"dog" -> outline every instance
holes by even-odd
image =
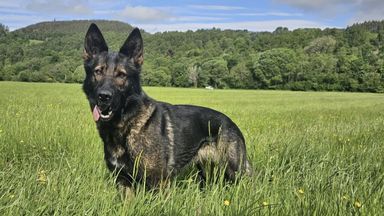
[[[131,187],[134,182],[144,182],[150,187],[157,187],[161,182],[174,176],[191,164],[196,166],[202,181],[206,180],[208,167],[213,166],[221,168],[226,180],[234,181],[238,174],[251,174],[251,168],[246,156],[246,147],[244,138],[240,130],[232,120],[220,112],[207,108],[189,105],[173,105],[155,100],[146,95],[141,86],[140,79],[141,69],[143,62],[143,41],[139,28],[134,28],[118,52],[110,52],[103,36],[96,24],[92,23],[86,33],[84,45],[84,67],[86,75],[83,84],[83,90],[88,100],[100,136],[104,144],[104,156],[108,169],[116,174],[117,183],[124,186]]]

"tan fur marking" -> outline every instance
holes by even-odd
[[[131,124],[131,126],[132,126],[129,134],[128,139],[130,145],[134,145],[136,143],[142,128],[151,116],[154,110],[154,107],[150,105],[149,106],[148,108],[144,108],[137,118],[134,119],[137,121],[133,121]]]
[[[228,142],[226,151],[227,159],[230,160],[234,160],[236,161],[243,156],[241,154],[240,152],[237,152],[236,145],[237,147],[237,142],[231,141],[233,142]]]
[[[125,150],[122,146],[118,145],[113,149],[114,150],[110,153],[112,153],[112,156],[118,158],[122,156],[125,152]]]
[[[153,113],[155,107],[150,105],[148,108],[144,108],[135,120],[130,124],[131,128],[129,134],[127,138],[127,143],[130,150],[130,154],[135,158],[142,153],[140,160],[140,167],[150,173],[153,172],[162,172],[158,167],[159,167],[157,155],[149,154],[148,150],[153,147],[154,143],[151,142],[151,140],[147,139],[146,134],[142,131],[144,126]]]
[[[174,155],[174,137],[173,126],[171,122],[170,118],[168,114],[164,114],[165,116],[166,122],[166,126],[167,134],[169,142],[168,146],[169,158],[167,166],[168,175],[169,174],[171,173],[173,169],[175,164]]]
[[[220,126],[218,130],[217,140],[214,142],[210,142],[208,143],[200,149],[194,159],[194,162],[204,163],[205,162],[210,161],[215,163],[224,165],[225,164],[230,160],[237,160],[238,154],[236,151],[236,147],[237,143],[234,141],[230,141],[230,138],[226,135],[222,133],[222,127]]]
[[[194,161],[197,162],[203,163],[209,161],[216,163],[220,161],[220,154],[219,154],[217,149],[214,144],[216,143],[211,143],[213,144],[208,144],[201,148],[199,150],[197,154],[194,158]]]
[[[115,167],[120,168],[125,166],[125,165],[118,162],[120,157],[122,157],[124,155],[125,151],[124,147],[120,145],[107,145],[107,151],[110,153],[110,157],[108,158],[109,162],[115,166]]]
[[[136,63],[140,65],[142,65],[144,61],[143,55],[142,55],[136,59]]]
[[[224,163],[228,162],[227,161],[227,149],[229,145],[225,140],[226,140],[226,138],[222,133],[222,126],[220,126],[218,130],[217,141],[217,147],[219,158],[219,162]]]
[[[82,56],[83,60],[89,60],[90,58],[89,54],[87,53],[85,49],[83,49],[83,55]]]
[[[103,70],[103,67],[105,67],[105,65],[99,65],[94,68],[95,72],[97,70]]]
[[[114,79],[117,84],[120,88],[125,88],[128,84],[128,80],[126,76],[127,75],[127,71],[125,70],[124,66],[120,64],[120,65],[117,66],[115,72],[115,76],[117,76],[118,77]],[[124,74],[124,76],[122,77],[118,75],[120,74]]]
[[[119,64],[116,68],[117,69],[114,71],[119,72],[126,74],[127,74],[127,73],[123,65]]]
[[[97,65],[94,70],[93,72],[97,70],[100,70],[101,71],[101,74],[98,73],[95,74],[95,78],[98,82],[99,81],[102,79],[103,75],[100,75],[103,74],[103,69],[107,66],[103,65]]]

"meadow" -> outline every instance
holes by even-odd
[[[147,94],[156,99],[176,104],[192,104],[205,106],[219,110],[233,119],[243,132],[247,143],[248,155],[254,170],[254,176],[240,179],[236,184],[228,185],[223,183],[209,184],[201,190],[193,172],[172,181],[169,186],[158,191],[146,191],[143,185],[137,185],[135,197],[124,197],[116,189],[113,178],[108,171],[103,159],[103,146],[93,121],[89,106],[79,84],[65,84],[0,82],[0,215],[356,215],[384,215],[384,94],[323,92],[308,92],[241,90],[215,90],[144,87]]]

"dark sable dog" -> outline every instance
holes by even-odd
[[[234,180],[237,173],[250,173],[250,166],[246,157],[246,150],[244,138],[238,127],[225,115],[212,109],[188,105],[173,105],[153,100],[143,92],[140,82],[140,73],[143,62],[143,41],[139,30],[135,27],[117,54],[108,52],[108,47],[99,29],[95,24],[91,24],[85,38],[84,64],[86,75],[83,85],[83,89],[88,99],[100,135],[104,143],[105,160],[109,169],[116,172],[118,182],[129,187],[133,181],[145,181],[150,186],[155,186],[163,180],[174,175],[188,164],[196,164],[203,179],[207,164],[221,166],[227,180]]]

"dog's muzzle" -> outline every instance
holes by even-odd
[[[106,90],[102,90],[98,92],[97,99],[97,104],[93,109],[93,116],[95,121],[100,121],[98,120],[107,121],[111,119],[113,115],[113,111],[111,107],[111,104],[113,96],[112,92]]]

